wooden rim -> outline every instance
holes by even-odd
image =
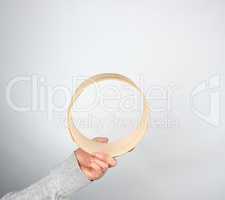
[[[72,97],[71,102],[68,108],[67,117],[67,121],[69,132],[71,136],[73,141],[81,148],[85,151],[89,153],[102,152],[106,153],[114,157],[119,156],[128,152],[134,148],[142,139],[146,133],[148,129],[149,120],[149,116],[150,110],[146,99],[143,93],[132,80],[124,76],[119,74],[109,73],[100,74],[93,76],[81,83],[81,84],[76,90]],[[106,80],[115,80],[126,83],[130,85],[136,89],[143,97],[143,112],[137,128],[128,136],[111,143],[103,144],[92,140],[83,135],[80,131],[75,125],[73,121],[73,107],[76,101],[83,91],[89,86],[95,83],[100,82]]]

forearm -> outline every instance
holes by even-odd
[[[74,155],[71,155],[69,158],[56,168],[50,172],[50,174],[46,177],[28,187],[23,190],[14,193],[10,193],[3,197],[1,200],[31,200],[29,199],[36,200],[54,200],[67,199],[73,192],[78,190],[89,183],[89,181],[86,177],[81,171],[78,165],[78,163]]]

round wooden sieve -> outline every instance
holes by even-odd
[[[138,88],[136,84],[128,78],[124,76],[119,74],[109,73],[103,73],[105,74],[100,74],[93,76],[81,83],[81,84],[76,90],[72,97],[71,102],[68,108],[67,117],[68,128],[71,136],[74,142],[81,148],[85,151],[89,153],[103,152],[108,154],[114,157],[119,156],[126,153],[135,148],[137,144],[141,141],[147,131],[149,122],[149,107],[146,99],[142,91]],[[73,111],[73,107],[76,101],[83,91],[90,85],[99,82],[106,80],[115,80],[127,83],[136,89],[143,97],[143,112],[140,121],[135,131],[128,136],[111,143],[105,144],[100,143],[92,140],[86,137],[76,128],[74,124],[72,115]]]

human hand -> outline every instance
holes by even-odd
[[[86,152],[80,148],[74,152],[79,164],[80,168],[87,177],[89,180],[93,181],[99,179],[104,176],[108,169],[116,166],[117,162],[116,160],[109,155],[104,153],[99,152],[94,154],[93,155]],[[94,140],[101,143],[106,143],[108,142],[108,138],[100,137],[96,138]]]

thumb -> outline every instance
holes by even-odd
[[[95,141],[101,143],[108,143],[109,139],[106,137],[97,137],[93,139]]]

